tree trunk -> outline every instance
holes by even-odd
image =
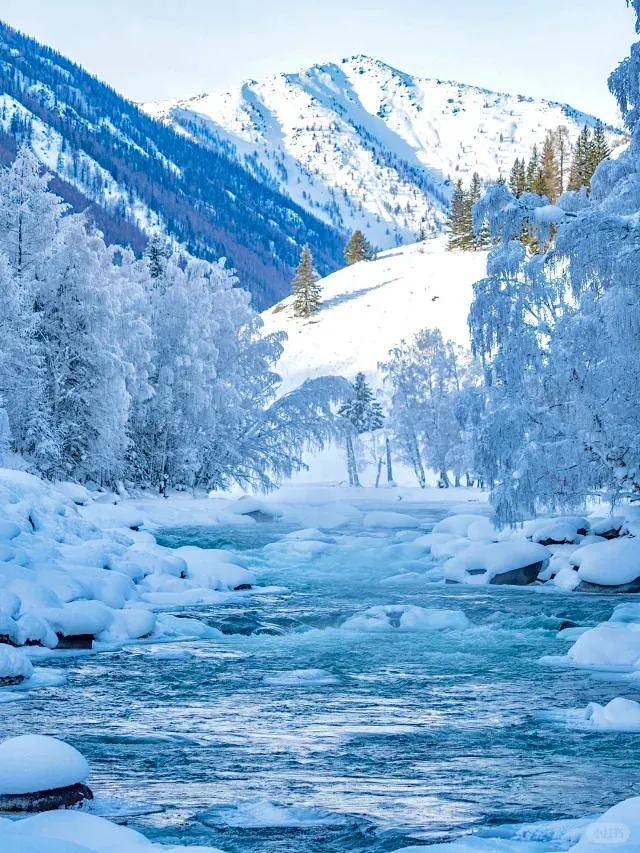
[[[440,479],[442,483],[444,488],[450,488],[451,484],[449,479],[448,474],[444,469],[440,473]]]
[[[392,467],[392,459],[391,455],[390,442],[388,437],[385,438],[386,460],[387,484],[390,485],[394,483]]]
[[[375,484],[375,488],[378,488],[379,486],[381,475],[383,465],[383,461],[382,458],[379,458],[378,462],[376,479]]]

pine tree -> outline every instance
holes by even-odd
[[[527,180],[525,162],[524,158],[521,160],[517,158],[516,159],[510,173],[509,184],[511,191],[516,197],[520,197],[526,190]]]
[[[539,177],[540,169],[540,159],[537,146],[535,144],[532,149],[530,158],[526,170],[526,191],[531,192],[535,192],[534,186]]]
[[[166,240],[160,234],[155,234],[150,238],[145,251],[145,260],[146,258],[149,274],[153,280],[161,277],[165,269],[167,261],[171,253]]]
[[[588,147],[586,159],[586,172],[585,177],[590,182],[596,169],[601,162],[609,157],[611,152],[606,137],[604,127],[601,122],[598,122],[595,127]]]
[[[553,132],[549,131],[544,142],[540,167],[541,173],[541,186],[543,190],[541,194],[547,197],[551,203],[555,203],[561,192],[561,182],[560,171],[556,155],[556,144]]]
[[[313,268],[313,259],[309,246],[304,246],[300,261],[292,284],[294,316],[303,318],[307,318],[318,311],[321,299],[321,291],[318,280]]]
[[[356,375],[353,387],[353,393],[351,399],[342,405],[338,413],[350,422],[357,434],[374,431],[380,428],[384,422],[384,418],[381,405],[375,398],[373,391],[367,382],[364,373],[360,372]]]
[[[367,432],[372,432],[380,428],[385,423],[381,405],[375,398],[372,390],[366,381],[365,374],[360,372],[356,375],[352,390],[351,398],[344,403],[339,410],[339,415],[344,418],[347,425],[346,436],[346,448],[348,473],[350,486],[359,486],[358,465],[354,444],[354,437]]]
[[[358,229],[353,232],[347,244],[345,251],[345,259],[348,265],[351,265],[366,260],[371,260],[373,254],[371,245],[361,230]]]
[[[465,192],[463,187],[462,180],[459,179],[455,187],[451,203],[448,229],[449,233],[448,242],[448,250],[463,249],[463,220],[465,208]]]
[[[589,185],[590,177],[588,170],[589,153],[591,145],[591,138],[588,126],[585,125],[580,134],[577,141],[572,162],[568,187],[569,190],[577,191],[584,187]]]
[[[554,136],[555,149],[559,173],[559,194],[561,195],[565,190],[567,185],[571,147],[568,128],[562,124],[556,130]]]

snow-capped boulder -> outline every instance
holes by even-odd
[[[274,521],[281,516],[281,512],[273,508],[266,502],[250,496],[245,495],[229,504],[225,509],[225,512],[235,515],[245,516],[260,522]]]
[[[251,572],[234,562],[233,556],[227,551],[216,549],[205,549],[194,546],[182,546],[176,550],[176,554],[185,561],[187,568],[187,577],[205,588],[216,590],[231,590],[242,584],[251,585],[255,583],[255,577]]]
[[[640,540],[629,536],[607,541],[603,541],[577,549],[571,557],[572,563],[578,567],[578,576],[581,583],[580,589],[597,589],[604,588],[611,591],[633,592],[640,591]]]
[[[545,546],[554,545],[572,544],[580,542],[581,537],[588,535],[590,531],[590,522],[585,518],[577,516],[560,516],[562,517],[535,519],[525,523],[524,528],[525,535],[534,542]]]
[[[524,585],[535,583],[540,573],[546,566],[551,555],[550,551],[542,545],[521,540],[514,540],[503,542],[474,545],[446,562],[444,566],[444,576],[447,581],[476,584],[501,584]]]
[[[22,682],[33,674],[33,668],[25,653],[21,650],[5,644],[0,644],[0,686],[14,685]]]
[[[113,616],[113,611],[99,601],[73,601],[59,608],[46,609],[43,614],[46,619],[58,636],[58,649],[74,649],[91,648],[95,638],[110,626]]]
[[[589,518],[591,529],[591,533],[606,539],[612,539],[617,538],[621,535],[625,522],[625,517],[620,515],[615,516]]]
[[[72,806],[92,797],[92,793],[85,783],[89,775],[89,765],[78,750],[58,739],[40,735],[24,735],[4,740],[0,745],[0,811],[44,811]]]

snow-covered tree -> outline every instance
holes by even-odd
[[[301,257],[292,285],[294,314],[296,317],[307,318],[317,312],[321,301],[321,289],[318,283],[318,277],[314,271],[312,254],[308,246],[304,246]]]
[[[585,189],[566,192],[553,207],[541,196],[526,193],[518,199],[504,187],[492,187],[476,207],[476,218],[490,221],[494,235],[501,241],[489,258],[486,279],[477,284],[470,320],[475,351],[483,360],[487,386],[485,411],[479,421],[476,457],[486,480],[495,484],[492,497],[500,520],[513,521],[537,511],[579,506],[591,493],[640,496],[640,423],[635,399],[640,378],[640,301],[637,290],[640,229],[636,224],[640,210],[640,127],[640,45],[635,44],[630,55],[611,76],[610,83],[633,137],[627,150],[615,160],[603,160],[592,177],[590,195]],[[523,228],[530,230],[547,251],[532,257],[516,239]],[[557,229],[555,240],[549,244],[550,227]],[[634,0],[635,13],[640,13],[640,2]]]
[[[348,398],[339,409],[339,414],[345,421],[345,435],[349,481],[350,485],[359,485],[358,464],[354,443],[354,438],[365,433],[372,433],[381,428],[384,422],[384,417],[381,404],[376,400],[374,393],[367,381],[364,373],[360,372],[356,376],[351,392]]]

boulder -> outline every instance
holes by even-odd
[[[461,553],[448,560],[444,565],[444,575],[446,580],[455,582],[479,585],[485,584],[502,585],[528,585],[537,581],[539,573],[547,566],[551,555],[547,548],[541,545],[521,540],[483,544],[473,544]]]

